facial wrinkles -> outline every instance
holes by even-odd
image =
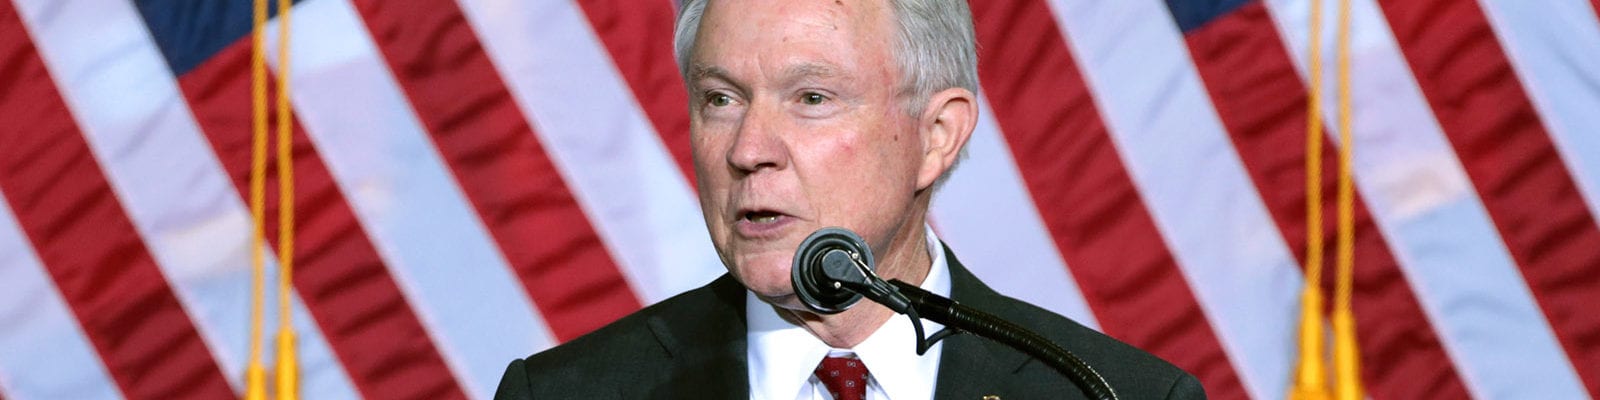
[[[693,92],[697,169],[702,175],[702,203],[709,207],[720,198],[720,211],[708,210],[708,222],[716,221],[713,233],[722,236],[725,262],[762,259],[774,249],[731,236],[742,206],[771,207],[805,221],[862,229],[894,269],[908,260],[888,256],[904,247],[906,224],[912,215],[914,182],[915,162],[908,153],[919,153],[909,115],[901,115],[895,84],[899,73],[891,53],[892,27],[881,26],[892,16],[868,14],[887,9],[853,10],[847,16],[829,2],[828,13],[749,13],[750,20],[737,21],[743,11],[722,7],[723,16],[706,20],[718,26],[705,26],[697,44],[696,69],[716,71],[721,80],[695,79]],[[757,128],[767,156],[789,157],[780,169],[739,170],[727,164],[727,156],[740,139],[738,130]],[[807,119],[792,114],[795,90],[813,86],[831,91],[830,97],[846,107],[836,115]],[[700,113],[707,83],[739,95],[741,121],[713,120]],[[812,2],[785,2],[781,8],[791,8],[818,5]],[[816,71],[816,66],[836,69],[839,77]],[[892,185],[897,187],[853,188],[840,185]],[[737,126],[752,123],[763,124],[755,127]]]
[[[812,57],[806,54],[798,55],[760,51],[753,59],[756,68],[745,68],[740,70],[754,69],[760,73],[755,82],[774,82],[766,86],[749,89],[743,124],[762,124],[753,128],[762,130],[760,140],[774,140],[792,151],[787,145],[791,140],[831,140],[843,145],[854,141],[839,135],[860,135],[855,130],[865,122],[871,122],[870,118],[863,118],[877,113],[865,113],[857,108],[873,104],[857,87],[860,83],[845,76],[829,57]],[[850,107],[831,117],[818,121],[793,121],[786,108],[793,99],[787,99],[807,87],[821,88],[834,101]],[[795,173],[800,178],[799,187],[809,187],[808,174],[791,171],[740,171],[751,175],[738,176],[743,191],[767,189],[761,186],[767,177],[757,175],[772,173]],[[784,169],[802,169],[807,167],[791,158]],[[826,130],[828,135],[807,136],[801,131]],[[806,203],[813,204],[819,200],[813,193],[806,193]],[[784,40],[811,40],[795,38],[796,34],[785,34]],[[807,27],[816,28],[823,24],[813,23]],[[759,114],[759,120],[752,120],[752,114]],[[747,130],[752,128],[745,126],[732,129]]]

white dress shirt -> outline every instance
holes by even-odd
[[[869,371],[866,394],[868,400],[889,400],[932,399],[943,344],[936,344],[923,356],[916,355],[915,331],[908,317],[896,314],[853,349],[834,349],[801,327],[784,320],[773,307],[747,291],[746,307],[748,376],[752,399],[777,400],[832,400],[831,395],[821,381],[813,375],[824,356],[860,358]],[[947,262],[943,248],[930,226],[925,228],[932,265],[920,288],[948,298],[951,288]],[[925,334],[931,335],[943,327],[939,324],[923,319]]]

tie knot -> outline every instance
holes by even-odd
[[[831,393],[833,398],[837,400],[861,400],[865,398],[865,393],[868,371],[865,365],[858,358],[834,357],[825,357],[816,369],[815,374]]]

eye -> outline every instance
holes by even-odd
[[[801,95],[800,99],[803,105],[821,105],[827,100],[827,96],[814,92],[806,92]]]
[[[715,92],[706,93],[706,103],[715,107],[724,107],[733,104],[733,98],[726,94]]]

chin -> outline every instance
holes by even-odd
[[[778,257],[769,255],[744,261],[735,267],[738,271],[738,277],[744,286],[759,297],[769,302],[793,302],[795,297],[793,289],[791,272],[792,264],[792,256],[784,257]]]

